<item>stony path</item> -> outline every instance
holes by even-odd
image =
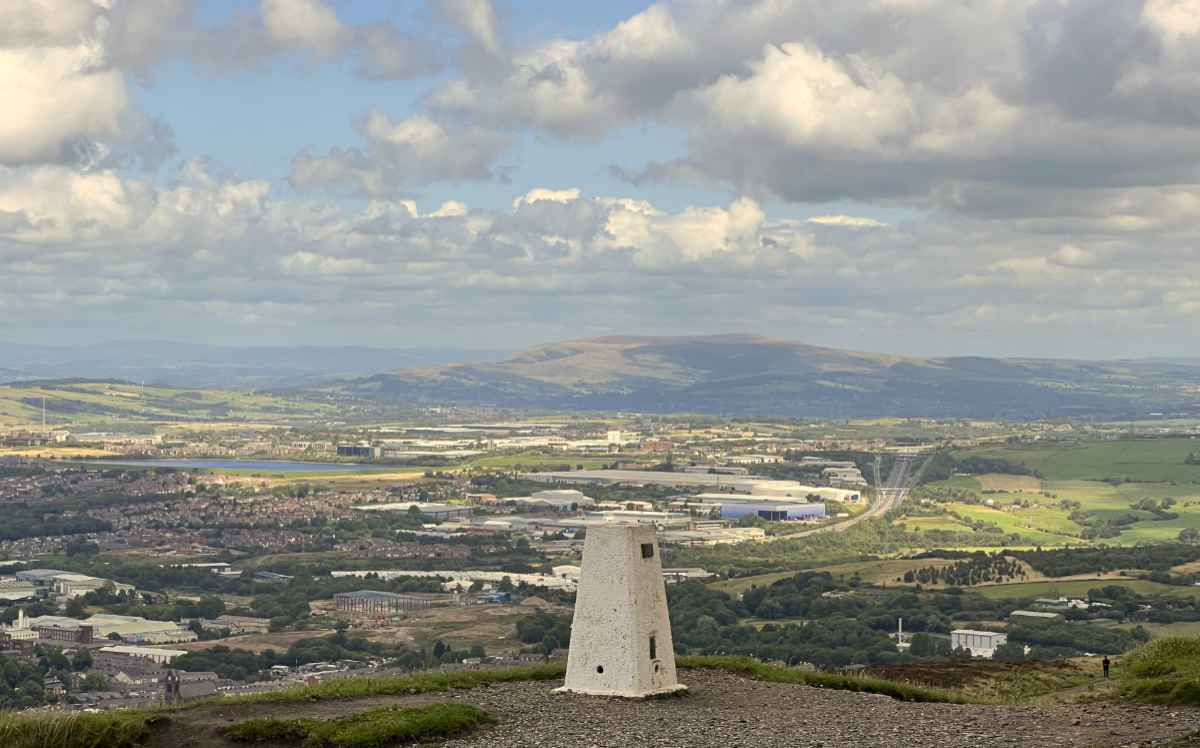
[[[1052,706],[975,706],[901,703],[881,696],[754,681],[723,672],[682,671],[691,693],[685,697],[640,702],[553,694],[549,683],[506,684],[453,695],[450,699],[478,705],[497,716],[499,726],[464,739],[449,741],[448,746],[567,748],[648,748],[654,746],[739,748],[776,747],[947,748],[991,746],[1074,746],[1087,747],[1156,745],[1200,729],[1200,709],[1103,704]]]

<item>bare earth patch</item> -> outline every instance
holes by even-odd
[[[1171,571],[1180,574],[1190,574],[1200,572],[1200,560],[1181,564],[1171,567]]]

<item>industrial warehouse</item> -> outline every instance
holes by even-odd
[[[339,593],[334,595],[335,608],[338,612],[376,614],[381,613],[392,614],[425,609],[446,604],[450,601],[446,595],[412,594],[402,594],[368,590],[360,590],[355,592]]]
[[[746,516],[755,516],[768,521],[792,521],[822,519],[826,517],[826,509],[823,503],[736,502],[727,502],[720,505],[720,518],[725,519],[740,519]]]
[[[683,489],[716,489],[723,498],[731,494],[767,495],[775,499],[815,498],[855,504],[861,502],[861,491],[856,488],[843,488],[805,485],[793,480],[777,480],[746,475],[732,475],[714,472],[669,472],[642,470],[619,470],[605,469],[522,473],[519,477],[523,480],[556,484],[585,484],[642,486],[649,485],[676,487]],[[701,497],[715,495],[700,493]]]
[[[0,630],[0,635],[11,640],[39,639],[37,640],[83,643],[115,638],[131,643],[158,644],[192,641],[197,639],[196,633],[174,622],[151,620],[139,617],[100,613],[81,620],[63,616],[52,615],[24,618],[23,611],[17,622]]]

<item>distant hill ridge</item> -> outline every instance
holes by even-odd
[[[1086,361],[968,357],[921,358],[835,349],[752,335],[717,335],[692,337],[618,336],[563,341],[536,346],[496,362],[477,362],[404,369],[346,381],[336,386],[345,394],[391,401],[452,402],[531,408],[833,417],[885,416],[989,418],[1020,419],[1070,417],[1115,419],[1157,416],[1189,417],[1200,413],[1200,365],[1190,361]]]
[[[326,381],[337,376],[363,376],[384,370],[467,361],[494,361],[504,357],[503,352],[450,348],[419,347],[386,349],[357,346],[285,346],[281,345],[227,346],[168,341],[111,341],[80,346],[26,345],[0,342],[0,383],[70,379],[91,381],[110,379],[161,384],[166,386],[247,389],[299,387]]]

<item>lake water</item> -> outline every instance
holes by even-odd
[[[252,471],[266,473],[310,473],[327,472],[360,473],[396,470],[401,468],[387,466],[340,463],[324,463],[289,461],[212,459],[192,459],[104,460],[86,460],[87,464],[99,466],[103,465],[192,469]]]

